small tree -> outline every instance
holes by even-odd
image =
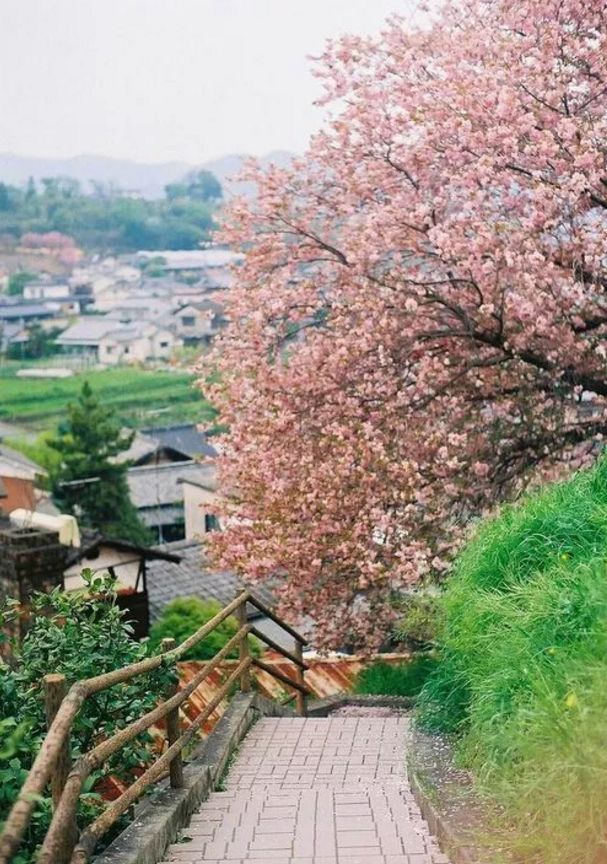
[[[133,434],[123,432],[113,410],[103,406],[86,381],[77,401],[67,406],[67,421],[48,442],[48,446],[60,455],[59,467],[51,472],[51,487],[54,499],[63,511],[76,515],[85,526],[98,529],[107,535],[146,545],[151,542],[150,532],[141,521],[130,499],[127,481],[127,464],[115,461],[116,456],[128,449],[133,439]]]
[[[23,294],[24,287],[29,283],[38,281],[37,274],[24,270],[19,270],[9,276],[7,289],[7,293],[12,296],[15,296]]]
[[[174,638],[177,643],[181,643],[214,617],[222,608],[218,602],[211,600],[205,601],[197,596],[190,597],[179,597],[168,603],[158,621],[152,627],[150,633],[150,644],[154,649],[159,649],[164,638]],[[184,660],[207,660],[213,658],[238,631],[238,626],[234,618],[230,617],[222,622],[204,639],[184,655]],[[253,654],[260,655],[262,646],[259,640],[250,637],[249,644]],[[239,657],[237,646],[229,653],[228,658],[233,659]]]

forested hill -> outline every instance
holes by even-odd
[[[91,184],[92,191],[85,190],[78,180],[70,177],[47,177],[38,182],[31,178],[23,185],[0,184],[0,234],[17,239],[30,232],[43,234],[54,231],[73,237],[78,245],[88,251],[111,252],[127,252],[142,249],[192,249],[208,238],[214,225],[213,216],[222,202],[222,186],[211,172],[201,170],[188,173],[181,180],[166,185],[163,198],[150,200],[117,190],[112,185],[96,182]]]

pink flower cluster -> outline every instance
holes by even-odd
[[[224,487],[235,492],[224,507],[233,518],[227,531],[214,537],[212,550],[219,561],[256,579],[284,573],[283,602],[293,614],[317,618],[326,645],[379,645],[392,619],[391,596],[432,572],[442,573],[467,521],[538,474],[590,458],[605,428],[607,305],[607,6],[600,0],[463,0],[447,4],[430,28],[410,31],[394,18],[378,40],[347,38],[330,44],[317,69],[329,101],[336,100],[335,117],[289,170],[248,168],[259,192],[255,201],[236,200],[229,209],[222,239],[244,253],[228,307],[231,323],[201,372],[201,380],[218,367],[220,384],[202,384],[215,401],[229,430],[220,466]]]

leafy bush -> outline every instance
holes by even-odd
[[[368,666],[359,673],[354,686],[355,693],[362,694],[405,696],[410,697],[417,696],[431,672],[433,671],[436,665],[436,659],[429,655],[414,657],[411,661],[397,664],[391,664],[384,661],[378,661]]]
[[[549,864],[603,864],[607,859],[604,824],[607,819],[607,685],[607,459],[602,458],[593,470],[576,474],[570,481],[549,487],[512,506],[504,507],[498,517],[483,523],[459,558],[445,595],[445,628],[442,640],[442,662],[421,693],[420,719],[427,727],[460,734],[460,756],[473,770],[481,786],[502,802],[517,831],[507,833],[522,861]]]
[[[214,617],[222,608],[219,603],[212,601],[204,601],[197,597],[188,597],[178,598],[168,603],[159,619],[152,627],[150,633],[150,643],[156,649],[164,638],[174,638],[178,645]],[[190,660],[209,660],[234,636],[238,629],[238,625],[234,617],[228,617],[203,640],[187,652],[183,659]],[[258,655],[261,651],[261,646],[258,640],[248,637],[252,653]],[[227,656],[231,659],[238,658],[238,648],[236,646]]]
[[[31,766],[46,731],[42,686],[42,677],[50,671],[66,675],[68,687],[77,680],[104,673],[144,658],[149,650],[146,645],[133,641],[131,629],[115,603],[114,580],[83,571],[83,578],[88,587],[87,591],[66,593],[58,588],[50,594],[36,594],[31,599],[31,620],[29,629],[20,645],[13,643],[11,665],[0,662],[0,826],[5,819]],[[156,705],[156,694],[168,686],[170,678],[169,670],[161,669],[132,683],[122,684],[85,701],[74,722],[71,739],[72,755],[76,757]],[[152,737],[145,734],[123,748],[87,781],[79,808],[78,821],[81,828],[99,814],[104,802],[93,790],[102,777],[113,774],[130,781],[134,770],[151,759]],[[37,805],[20,850],[13,860],[15,864],[34,861],[36,849],[44,837],[51,818],[50,798],[44,795]],[[0,640],[6,641],[6,635],[19,613],[16,601],[8,601],[0,610]]]
[[[401,597],[398,603],[399,618],[394,628],[394,636],[397,641],[409,643],[412,647],[424,649],[433,646],[436,642],[442,626],[442,607],[439,594],[421,590],[412,592]]]

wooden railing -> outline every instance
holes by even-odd
[[[304,681],[305,664],[302,655],[305,639],[276,615],[249,591],[243,591],[208,622],[177,647],[172,640],[164,640],[162,653],[117,670],[74,683],[67,691],[64,676],[48,674],[43,681],[48,731],[0,836],[0,864],[9,864],[18,849],[39,797],[50,783],[53,805],[53,817],[37,859],[39,864],[86,864],[98,841],[127,809],[153,784],[168,774],[172,788],[183,787],[182,752],[235,684],[244,692],[251,689],[250,670],[255,665],[294,690],[298,713],[305,716],[308,691]],[[218,653],[181,689],[174,687],[158,705],[72,762],[70,755],[70,735],[75,718],[86,699],[119,684],[149,673],[163,665],[173,665],[231,615],[236,615],[240,628]],[[121,748],[140,734],[166,717],[167,749],[115,800],[110,803],[98,818],[79,833],[76,822],[78,802],[87,778]],[[237,665],[203,710],[199,713],[184,732],[180,731],[179,708],[236,646],[240,652]],[[294,637],[294,652],[287,650],[248,623],[247,603],[251,604]],[[251,655],[248,639],[251,633],[295,665],[294,679]]]

